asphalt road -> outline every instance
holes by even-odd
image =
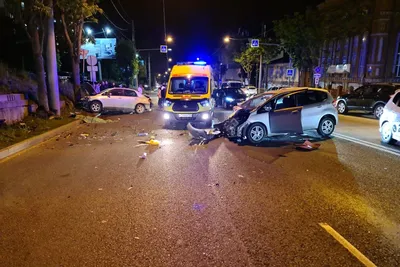
[[[163,130],[160,111],[145,114],[110,116],[116,123],[100,124],[84,124],[46,143],[0,163],[0,266],[363,266],[353,254],[356,249],[377,266],[400,266],[399,207],[399,156],[376,148],[336,137],[321,142],[320,150],[308,152],[297,151],[293,145],[294,140],[282,140],[266,143],[258,147],[235,144],[224,139],[214,140],[206,146],[188,146],[189,138],[184,130]],[[376,121],[364,118],[342,117],[336,133],[359,138],[359,134],[376,132]],[[161,143],[160,147],[137,146],[139,140],[148,140],[136,134],[142,131],[152,133]],[[354,246],[348,250],[319,224],[328,225]],[[149,153],[146,159],[138,158],[145,152]]]

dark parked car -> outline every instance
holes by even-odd
[[[395,92],[399,88],[393,85],[385,84],[373,84],[369,85],[365,85],[358,88],[352,93],[347,94],[340,96],[336,99],[336,106],[339,114],[345,114],[351,111],[359,111],[372,112],[375,117],[379,119],[383,112],[384,107],[391,97]]]
[[[237,88],[227,88],[223,89],[220,89],[214,90],[213,94],[213,98],[215,99],[216,106],[221,106],[226,109],[232,108],[238,104],[242,102],[246,101],[246,95],[241,89]]]

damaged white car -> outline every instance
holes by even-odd
[[[380,127],[381,139],[383,143],[390,144],[394,144],[398,141],[400,141],[400,90],[397,90],[393,96],[390,99],[384,108],[383,112],[380,118]]]
[[[260,143],[267,137],[289,134],[302,134],[307,131],[317,131],[322,137],[328,137],[333,133],[338,122],[338,114],[334,104],[334,100],[327,90],[315,88],[289,88],[275,91],[274,95],[256,107],[249,105],[250,109],[244,105],[233,113],[229,118],[222,123],[215,125],[222,135],[231,139],[245,139],[254,144]]]

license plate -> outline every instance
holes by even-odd
[[[179,114],[178,116],[182,118],[191,118],[192,116],[192,114]]]

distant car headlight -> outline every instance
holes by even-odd
[[[234,99],[230,97],[226,97],[225,100],[228,102],[233,102],[234,100]]]
[[[164,106],[167,107],[171,106],[172,104],[172,102],[168,100],[165,100],[164,102]]]
[[[208,120],[210,117],[211,116],[207,113],[203,113],[201,117],[203,121],[204,120]]]
[[[205,107],[210,106],[210,102],[208,100],[204,100],[200,102],[201,106]]]

